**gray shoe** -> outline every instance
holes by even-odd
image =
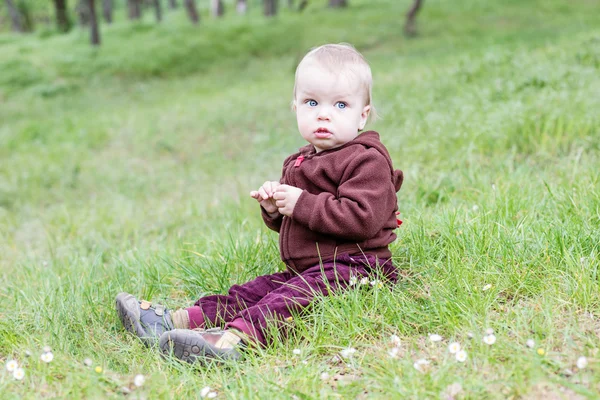
[[[159,346],[163,354],[167,355],[171,354],[180,359],[189,363],[194,363],[208,358],[224,360],[238,360],[241,356],[240,351],[245,345],[241,338],[230,330],[224,330],[220,328],[214,328],[206,330],[196,329],[197,330],[176,329],[163,333],[160,338],[159,342]]]
[[[126,293],[119,293],[116,298],[116,310],[123,325],[127,330],[140,338],[149,347],[155,344],[163,333],[174,329],[169,310],[165,306],[158,304],[153,304],[144,300],[138,301],[133,295]]]

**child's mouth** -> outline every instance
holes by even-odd
[[[333,134],[328,130],[325,128],[318,128],[314,133],[317,138],[327,138]]]

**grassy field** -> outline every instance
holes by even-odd
[[[86,33],[76,30],[65,36],[44,32],[27,36],[0,34],[0,363],[14,359],[24,368],[25,378],[19,381],[0,369],[0,398],[101,398],[126,396],[137,398],[196,398],[207,385],[223,399],[383,398],[597,398],[600,387],[600,112],[600,5],[594,0],[542,1],[428,0],[420,17],[420,37],[410,41],[402,37],[400,22],[409,2],[350,0],[352,7],[342,11],[328,10],[317,0],[301,17],[284,10],[275,20],[264,20],[256,7],[248,19],[230,14],[221,22],[205,17],[199,27],[189,26],[182,11],[168,14],[161,27],[148,20],[133,25],[123,20],[103,29],[103,48],[90,49]],[[289,108],[295,63],[310,46],[339,41],[353,42],[371,62],[375,79],[374,100],[383,118],[369,127],[378,130],[406,179],[398,198],[404,222],[393,247],[403,278],[393,289],[363,286],[320,302],[306,315],[295,319],[292,337],[269,348],[248,352],[243,362],[193,367],[163,358],[123,331],[113,309],[113,297],[122,290],[175,307],[186,306],[204,294],[221,293],[233,284],[282,269],[275,236],[263,226],[256,203],[247,193],[267,179],[278,179],[283,158],[303,144]],[[464,363],[448,352],[448,344],[457,341],[468,354]],[[51,346],[54,358],[49,364],[40,360],[43,346]],[[495,344],[484,343],[485,329],[494,329]],[[145,384],[138,388],[132,383],[137,373],[146,376]],[[397,335],[402,342],[394,352],[390,336]],[[441,334],[442,342],[430,342],[429,334]]]

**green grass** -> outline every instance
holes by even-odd
[[[120,398],[126,386],[139,398],[197,397],[206,384],[217,390],[222,398],[441,398],[455,382],[463,388],[457,398],[598,397],[600,376],[600,292],[598,277],[600,244],[600,26],[596,1],[523,1],[427,1],[420,19],[420,37],[404,40],[399,22],[409,2],[352,0],[349,10],[326,10],[316,1],[303,17],[285,11],[276,20],[264,21],[256,8],[247,20],[230,13],[222,22],[204,18],[199,28],[190,27],[181,12],[170,13],[159,28],[149,20],[133,25],[121,20],[103,31],[104,47],[95,51],[87,45],[87,32],[74,31],[67,35],[0,36],[0,362],[16,358],[26,369],[26,378],[19,382],[0,370],[0,398]],[[330,41],[354,42],[372,63],[375,79],[374,100],[383,118],[370,127],[380,131],[397,167],[405,170],[406,180],[398,198],[404,222],[393,248],[403,278],[394,288],[360,288],[321,301],[304,316],[296,318],[288,340],[251,352],[239,363],[192,368],[161,357],[124,332],[113,309],[114,295],[123,290],[176,307],[187,305],[202,295],[225,292],[230,285],[281,269],[275,236],[262,225],[257,206],[247,193],[267,179],[278,179],[283,158],[303,144],[289,107],[295,62],[308,47]],[[459,341],[469,354],[466,363],[457,363],[445,348],[450,341]],[[388,357],[390,334],[402,337],[399,359]],[[52,346],[55,358],[49,365],[39,360],[43,345]],[[482,343],[483,331],[491,326],[499,340],[491,346]],[[425,374],[416,370],[412,364],[421,358],[431,361]],[[133,390],[133,377],[140,372],[148,378],[144,386]],[[336,356],[349,345],[358,350],[350,360]],[[589,367],[579,371],[574,365],[579,355],[588,357]],[[445,336],[442,345],[428,342],[430,332]],[[537,341],[534,350],[524,346],[529,337]],[[93,358],[93,368],[83,365],[85,357]]]

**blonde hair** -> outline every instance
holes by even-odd
[[[366,100],[365,105],[371,106],[370,110],[369,119],[374,120],[378,116],[372,102],[372,75],[370,67],[364,56],[351,45],[346,43],[338,44],[327,44],[311,49],[303,58],[298,65],[295,74],[295,80],[293,92],[293,99],[296,100],[297,84],[299,72],[302,66],[309,62],[315,61],[321,66],[328,69],[332,73],[351,73],[359,82],[362,90],[363,88]]]

